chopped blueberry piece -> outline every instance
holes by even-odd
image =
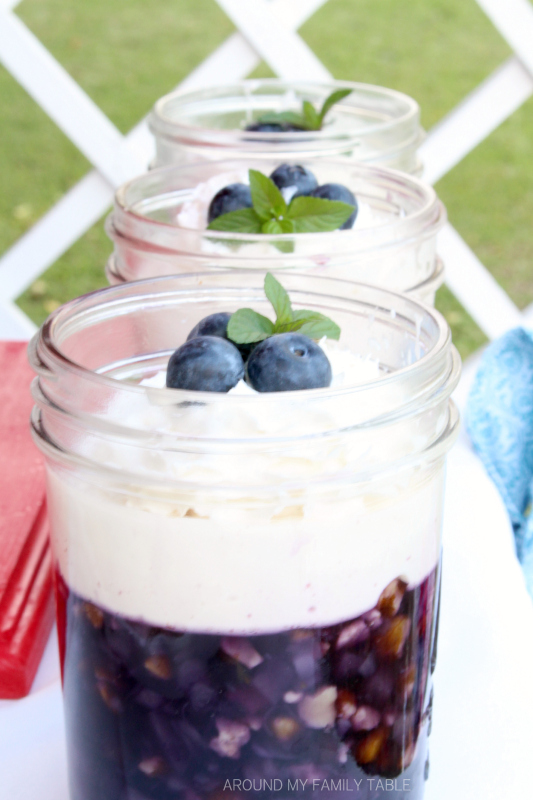
[[[367,626],[363,620],[357,620],[344,626],[341,630],[337,639],[336,645],[336,649],[341,649],[347,647],[351,647],[367,640],[370,634]]]
[[[282,716],[280,715],[271,720],[270,725],[271,730],[275,737],[281,741],[290,741],[300,730],[300,725],[297,720],[290,716]]]
[[[270,178],[280,190],[286,189],[294,187],[296,190],[292,195],[291,199],[294,197],[311,194],[318,186],[318,182],[314,174],[303,166],[297,165],[282,164],[273,171]]]
[[[398,577],[386,586],[378,599],[377,608],[382,615],[386,617],[393,617],[399,610],[404,595],[408,585]]]
[[[223,637],[221,643],[221,647],[224,652],[231,657],[248,668],[252,669],[262,663],[264,659],[262,657],[247,639],[238,637]]]
[[[216,719],[216,724],[218,731],[218,736],[210,741],[209,746],[220,756],[234,759],[238,759],[240,755],[240,748],[247,744],[250,738],[250,729],[244,724],[230,720],[224,719]]]
[[[246,370],[247,379],[253,388],[260,392],[274,392],[329,387],[332,377],[331,366],[323,350],[309,337],[296,333],[287,333],[273,336],[259,343],[255,348],[247,361]]]
[[[348,204],[354,206],[354,211],[346,221],[340,228],[342,230],[352,228],[354,224],[358,211],[358,205],[355,197],[351,191],[346,187],[340,184],[334,183],[329,183],[316,187],[310,194],[314,197],[336,201],[340,201]]]
[[[236,183],[225,187],[215,194],[209,206],[208,213],[208,222],[210,223],[215,219],[222,215],[239,210],[252,207],[252,203],[250,187],[244,184]]]
[[[352,717],[352,726],[355,731],[363,731],[372,730],[379,725],[381,717],[379,711],[369,706],[359,706]]]
[[[336,701],[336,709],[338,718],[346,720],[350,720],[357,711],[355,694],[351,691],[346,689],[342,689],[338,691]]]
[[[201,319],[193,328],[187,336],[187,341],[200,336],[212,336],[227,339],[227,325],[232,315],[228,312],[219,312],[207,316]]]
[[[309,728],[319,729],[324,728],[334,723],[336,716],[336,709],[335,705],[337,696],[337,690],[335,686],[327,686],[321,688],[312,695],[306,695],[298,705],[299,715]]]
[[[212,336],[200,336],[189,340],[175,351],[170,358],[167,370],[166,387],[196,391],[215,392],[226,393],[237,384],[244,374],[244,367],[242,358],[237,348],[227,340]]]

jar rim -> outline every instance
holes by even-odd
[[[126,317],[160,311],[175,313],[178,308],[193,304],[217,303],[216,311],[231,298],[237,305],[239,289],[227,289],[227,281],[241,279],[241,275],[224,274],[224,285],[209,284],[212,273],[191,273],[169,278],[163,277],[104,288],[71,301],[53,312],[29,344],[29,360],[38,377],[32,388],[37,410],[33,418],[33,429],[41,448],[50,454],[55,447],[58,461],[72,460],[89,467],[102,466],[82,451],[78,452],[64,431],[74,431],[74,441],[87,432],[98,441],[160,453],[211,454],[222,457],[238,454],[287,452],[320,444],[331,448],[340,436],[367,436],[367,432],[409,422],[417,428],[422,416],[442,419],[431,440],[418,443],[409,458],[426,458],[431,449],[443,453],[457,426],[452,420],[449,397],[459,379],[460,359],[452,345],[449,327],[439,312],[404,295],[335,278],[287,274],[286,288],[296,307],[316,303],[325,310],[342,312],[347,323],[356,316],[385,333],[405,337],[408,356],[378,378],[340,387],[257,394],[210,393],[161,388],[126,382],[128,375],[140,375],[147,362],[156,371],[164,367],[171,351],[164,349],[128,351],[90,368],[70,354],[63,344],[71,337],[88,337],[92,326]],[[190,429],[182,408],[191,405],[209,406],[206,419],[216,419],[217,412],[229,414],[230,427]],[[260,420],[265,412],[277,423],[272,427],[247,430],[239,425],[240,414],[249,413]],[[250,273],[254,282],[239,292],[253,304],[264,292],[257,284],[257,273]],[[300,416],[304,408],[306,421],[296,429],[287,421]],[[121,379],[105,373],[124,368]],[[106,403],[119,401],[110,415]],[[362,462],[358,470],[367,471],[371,468]],[[125,409],[133,409],[132,416],[123,416]]]
[[[299,242],[304,246],[318,241],[324,247],[334,240],[339,252],[367,251],[376,248],[374,237],[380,232],[380,248],[396,246],[399,242],[407,244],[413,237],[419,240],[433,236],[446,222],[446,211],[432,186],[409,174],[387,168],[355,162],[348,165],[344,162],[325,159],[311,163],[304,158],[298,162],[319,171],[321,167],[346,171],[376,187],[386,187],[388,192],[395,192],[403,197],[407,193],[418,201],[418,207],[382,225],[354,228],[342,231],[287,234],[253,234],[217,231],[198,228],[187,228],[149,216],[138,209],[140,201],[131,196],[136,192],[141,194],[159,183],[159,193],[147,194],[148,199],[168,198],[179,190],[171,188],[174,179],[186,175],[187,171],[206,172],[207,177],[198,180],[187,189],[192,193],[196,187],[213,175],[250,168],[249,160],[232,158],[199,162],[192,165],[173,165],[156,168],[125,183],[116,191],[114,209],[109,218],[107,231],[112,239],[115,231],[125,238],[150,239],[150,231],[155,236],[167,237],[164,242],[150,244],[157,249],[190,253],[201,252],[198,245],[191,247],[190,240],[206,237],[215,242],[226,243],[254,244]],[[279,159],[271,156],[255,161],[253,167],[279,165]],[[142,235],[136,235],[128,229],[130,224],[143,226]],[[383,243],[383,231],[388,233],[387,241]],[[416,228],[407,236],[405,229]],[[232,253],[230,257],[238,259],[238,255]]]
[[[301,92],[327,88],[334,89],[348,89],[361,94],[376,95],[399,102],[403,107],[402,112],[388,120],[384,120],[350,132],[350,136],[372,135],[378,132],[384,132],[399,125],[412,121],[417,122],[420,111],[419,104],[410,96],[396,90],[378,85],[332,79],[328,81],[293,81],[276,78],[242,80],[203,89],[190,90],[178,88],[157,100],[150,116],[150,127],[154,133],[164,132],[168,136],[178,140],[182,137],[190,137],[201,132],[212,131],[214,136],[220,134],[230,136],[244,131],[237,129],[208,128],[179,121],[168,113],[168,105],[175,104],[185,106],[189,103],[208,98],[210,93],[217,96],[222,92],[228,96],[240,90],[252,92],[260,87],[271,88],[277,87],[290,89],[301,88]],[[276,141],[285,143],[335,139],[335,133],[327,129],[316,131],[275,132]],[[265,132],[245,131],[251,143],[265,143]],[[417,126],[417,141],[421,132]]]
[[[403,292],[407,296],[414,296],[418,297],[435,293],[444,281],[445,269],[443,261],[438,254],[435,259],[435,266],[433,272],[419,283]],[[109,284],[113,286],[127,283],[128,279],[121,274],[120,269],[117,263],[117,257],[116,253],[112,253],[107,260],[105,268],[105,274]],[[231,264],[226,264],[225,268],[231,271]],[[243,269],[237,265],[236,270]]]
[[[56,370],[70,370],[89,380],[141,394],[145,392],[145,387],[118,380],[104,373],[88,369],[68,356],[56,340],[61,334],[61,327],[70,324],[78,314],[86,322],[90,316],[114,302],[114,312],[120,305],[120,311],[123,315],[128,305],[133,306],[147,298],[161,297],[165,300],[180,293],[190,294],[192,288],[184,282],[190,281],[199,286],[214,276],[209,272],[192,272],[169,277],[164,276],[110,286],[98,289],[67,302],[50,314],[30,342],[30,360],[37,373],[43,372],[48,377]],[[377,309],[389,310],[386,301],[411,307],[431,319],[437,333],[433,347],[419,359],[379,379],[351,386],[303,390],[306,398],[337,396],[364,389],[374,385],[382,386],[416,370],[423,369],[429,361],[441,355],[451,345],[451,332],[445,319],[436,309],[404,294],[356,282],[333,277],[288,274],[284,277],[289,280],[304,281],[306,285],[325,287],[341,292],[348,287],[359,290],[361,297],[351,298],[341,295],[318,295],[340,300],[347,305],[365,304]],[[190,392],[174,389],[182,395],[206,396],[221,402],[231,402],[236,398],[229,393]],[[253,403],[271,401],[273,393],[262,394],[238,395],[238,402]],[[235,272],[220,270],[216,278],[235,279]],[[206,290],[212,295],[216,294],[218,287],[207,286]],[[278,396],[294,396],[294,392],[276,392]],[[152,393],[165,393],[169,390],[151,388]],[[183,288],[173,289],[176,283]],[[395,307],[390,307],[391,311],[397,314]],[[301,389],[297,394],[303,397]]]

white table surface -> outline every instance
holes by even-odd
[[[533,760],[533,608],[514,551],[511,529],[504,506],[463,433],[449,458],[444,534],[443,590],[435,689],[433,728],[430,745],[430,775],[424,800],[516,800],[532,797],[531,767]],[[0,701],[0,800],[68,800],[64,735],[55,634],[51,637],[30,696],[20,701]],[[474,365],[470,365],[456,397],[461,408]]]

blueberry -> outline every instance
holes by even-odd
[[[218,312],[203,318],[197,323],[187,336],[187,341],[200,336],[213,336],[227,339],[227,326],[232,313],[227,312]]]
[[[219,216],[235,211],[252,207],[252,203],[250,187],[244,184],[236,183],[225,187],[215,194],[209,206],[208,213],[208,222],[210,223]]]
[[[174,352],[170,358],[167,369],[166,387],[197,391],[216,392],[227,392],[237,384],[244,374],[244,367],[242,358],[236,347],[227,340],[213,336],[199,336],[187,341]]]
[[[198,336],[216,336],[228,340],[227,331],[227,327],[229,320],[232,315],[228,312],[219,312],[208,316],[199,321],[195,327],[190,332],[187,337],[187,341]],[[256,344],[236,344],[232,342],[238,349],[244,361],[246,360]]]
[[[305,130],[302,127],[288,123],[262,122],[258,121],[250,124],[245,128],[246,131],[269,132],[279,133]]]
[[[302,166],[296,165],[282,164],[271,173],[270,178],[280,190],[291,187],[296,187],[296,191],[293,195],[293,197],[311,194],[318,186],[318,182],[314,174]]]
[[[253,388],[260,392],[268,392],[287,391],[326,387],[330,385],[332,376],[330,363],[322,349],[309,337],[296,333],[286,333],[270,337],[257,345],[247,361],[246,370],[247,379]]]
[[[348,204],[354,206],[354,212],[340,228],[341,230],[352,228],[358,212],[358,205],[354,195],[348,188],[340,184],[330,183],[319,186],[312,191],[311,196],[329,200],[340,201]]]

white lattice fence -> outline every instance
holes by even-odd
[[[144,119],[124,137],[13,12],[19,0],[0,0],[0,60],[88,159],[95,169],[79,182],[0,259],[0,338],[26,338],[35,328],[13,300],[95,223],[109,207],[115,187],[147,168],[154,147]],[[533,8],[528,0],[476,0],[515,52],[512,56],[430,131],[422,150],[426,178],[433,183],[440,178],[527,100],[533,92]],[[246,77],[263,58],[279,77],[321,79],[329,77],[328,71],[297,33],[298,27],[328,0],[216,0],[240,31],[231,36],[181,83],[181,87],[196,88]],[[447,265],[447,284],[490,339],[511,328],[533,318],[533,307],[522,314],[450,224],[442,233],[439,249]]]

